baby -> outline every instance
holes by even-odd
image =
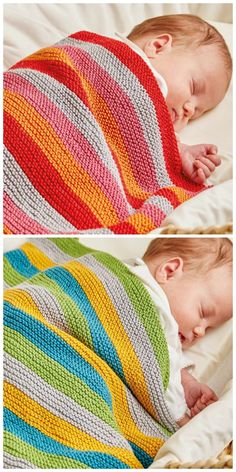
[[[190,146],[179,143],[179,152],[174,131],[180,131],[188,122],[214,107],[223,99],[230,80],[232,67],[230,55],[223,39],[216,30],[197,17],[182,15],[175,15],[148,20],[138,26],[126,37],[119,40],[84,31],[75,33],[53,45],[45,48],[20,61],[4,74],[4,232],[12,234],[72,234],[80,232],[111,232],[117,234],[144,234],[160,226],[166,217],[179,205],[203,190],[205,181],[220,163],[216,146],[205,144]]]
[[[182,426],[211,403],[217,401],[217,396],[208,386],[197,381],[188,371],[189,361],[182,351],[204,336],[208,330],[218,327],[232,316],[232,243],[226,238],[164,238],[153,239],[142,258],[129,263],[131,270],[143,281],[160,313],[167,338],[170,358],[170,386],[167,392],[167,401],[178,424]],[[181,394],[183,400],[183,391],[185,399],[181,403]]]
[[[230,54],[224,39],[217,30],[199,17],[192,15],[179,14],[163,16],[149,19],[134,27],[127,39],[132,42],[142,50],[150,62],[152,68],[158,73],[157,79],[164,95],[171,116],[175,131],[179,132],[187,125],[189,121],[198,118],[204,113],[213,108],[223,99],[230,82],[232,71],[232,62]],[[190,179],[199,184],[204,182],[221,162],[215,145],[211,144],[188,145],[180,143],[177,136],[179,151],[182,159],[183,173]]]

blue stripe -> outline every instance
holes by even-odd
[[[149,455],[142,449],[135,444],[133,442],[129,441],[130,446],[131,446],[134,453],[137,458],[144,468],[148,468],[151,464],[153,461],[153,457],[152,457]]]
[[[86,319],[91,333],[93,343],[93,347],[96,353],[111,366],[113,370],[117,373],[121,380],[125,382],[125,377],[121,363],[116,350],[99,319],[87,296],[75,278],[64,268],[58,267],[54,267],[45,271],[45,275],[57,283],[60,288],[73,300]]]
[[[109,391],[105,382],[101,376],[97,372],[81,355],[55,333],[51,331],[39,321],[20,310],[14,307],[10,303],[6,302],[4,304],[4,321],[5,325],[18,332],[36,346],[48,356],[57,362],[70,372],[83,381],[89,388],[95,392],[104,400],[112,411],[112,400]]]
[[[10,251],[6,253],[4,257],[8,260],[14,269],[23,276],[27,278],[29,278],[33,276],[39,272],[39,270],[34,267],[28,258],[25,254],[21,249],[17,249],[17,250]]]
[[[49,454],[54,454],[58,456],[62,456],[76,460],[77,460],[85,464],[90,468],[108,468],[119,469],[130,468],[128,465],[111,455],[105,453],[94,451],[92,452],[80,451],[70,447],[66,446],[47,436],[34,427],[29,425],[5,407],[4,412],[4,424],[5,430],[13,434],[25,442],[39,450]],[[63,433],[60,430],[60,435]],[[13,448],[14,444],[12,444]]]

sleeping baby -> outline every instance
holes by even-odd
[[[132,47],[131,42],[137,46],[137,52],[142,51],[148,60],[165,98],[175,131],[179,132],[192,120],[196,119],[209,110],[214,108],[223,99],[229,85],[232,73],[232,60],[227,46],[223,38],[215,28],[197,16],[184,14],[168,15],[149,19],[134,27],[127,40],[123,37],[124,41]],[[186,176],[198,183],[204,182],[221,162],[217,154],[217,147],[212,144],[202,144],[189,146],[179,142],[177,135],[179,151],[182,161],[182,169]]]
[[[135,27],[128,37],[110,38],[89,32],[79,32],[63,39],[53,46],[45,48],[18,62],[4,74],[4,224],[6,233],[32,234],[98,232],[103,233],[144,234],[160,226],[162,222],[177,206],[206,188],[205,181],[220,163],[216,146],[211,144],[187,145],[180,143],[174,132],[183,129],[188,123],[214,107],[223,99],[231,79],[232,61],[223,37],[208,23],[193,15],[171,15],[151,19]]]
[[[208,386],[197,381],[189,372],[189,361],[182,351],[190,346],[205,335],[208,330],[218,327],[232,316],[232,244],[228,239],[184,238],[159,238],[153,240],[148,247],[142,259],[136,259],[128,261],[129,269],[140,278],[145,285],[159,311],[169,345],[170,365],[170,383],[166,393],[175,420],[182,426],[211,403],[217,401],[217,396]]]
[[[115,469],[148,467],[166,440],[192,417],[218,398],[208,386],[198,382],[189,371],[190,363],[181,351],[232,316],[232,246],[228,239],[215,238],[208,239],[160,238],[152,241],[142,259],[137,259],[125,264],[110,254],[85,247],[75,238],[35,238],[18,249],[5,254],[4,331],[4,438],[5,468],[76,468]]]

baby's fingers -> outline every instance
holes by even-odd
[[[191,417],[192,417],[199,413],[204,409],[206,408],[206,404],[202,403],[201,400],[202,399],[198,399],[194,406],[192,407],[190,411],[191,411]]]
[[[202,403],[205,403],[207,406],[211,404],[212,403],[216,402],[218,399],[217,395],[213,392],[209,395],[208,396],[205,392],[202,396],[201,399]]]
[[[210,153],[206,155],[207,156],[199,156],[200,161],[202,157],[205,159],[205,158],[211,161],[216,167],[220,165],[221,164],[221,160],[219,156],[217,155],[215,155]]]
[[[198,168],[198,170],[202,170],[203,173],[204,173],[205,179],[209,177],[210,177],[211,173],[211,171],[206,164],[205,164],[201,161],[199,160],[201,159],[196,159],[194,162],[194,167]],[[202,173],[200,174],[201,176],[202,174]]]
[[[213,155],[217,154],[218,150],[217,146],[212,144],[206,144],[205,147],[206,152],[210,154],[215,154]]]
[[[201,167],[200,163],[205,165],[210,171],[211,172],[213,172],[214,171],[216,166],[208,157],[200,156],[194,161],[194,166],[198,168]]]

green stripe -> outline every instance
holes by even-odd
[[[51,237],[53,238],[47,238],[56,245],[60,250],[69,255],[73,257],[77,258],[89,253],[94,252],[94,249],[89,248],[80,243],[78,238],[57,238]]]
[[[26,279],[26,277],[25,277],[20,274],[13,268],[8,259],[4,256],[3,265],[4,279],[7,284],[11,287],[12,287],[21,283],[25,281]]]
[[[114,274],[115,274],[125,289],[132,304],[148,335],[156,357],[159,363],[164,389],[166,389],[169,383],[170,370],[169,369],[169,357],[168,348],[164,333],[160,321],[159,315],[155,306],[149,294],[141,281],[133,274],[129,270],[123,263],[109,254],[101,252],[97,252],[92,255]],[[134,296],[134,285],[139,296],[140,297]],[[161,343],[161,349],[160,346],[160,341]]]
[[[66,323],[70,330],[73,335],[78,339],[83,341],[89,348],[93,349],[93,343],[92,338],[87,320],[83,315],[79,308],[69,295],[67,295],[59,285],[54,281],[47,276],[46,273],[41,273],[36,275],[32,278],[28,280],[28,283],[31,284],[46,288],[56,299],[62,310],[65,318]]]
[[[16,436],[9,432],[4,432],[4,451],[12,455],[12,456],[22,458],[37,466],[41,468],[50,469],[61,469],[65,468],[72,469],[81,469],[88,468],[88,466],[76,460],[71,459],[66,457],[61,457],[57,455],[46,453],[37,449],[29,444],[24,442]]]
[[[33,371],[40,377],[57,390],[62,392],[77,403],[87,409],[106,423],[118,431],[117,425],[108,406],[100,396],[93,391],[82,381],[44,353],[19,333],[5,326],[4,331],[4,344],[6,352]]]

